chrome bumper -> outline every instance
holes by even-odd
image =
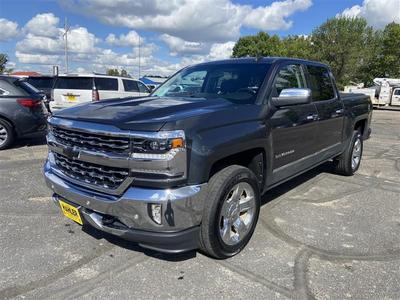
[[[127,226],[127,230],[142,230],[160,233],[160,232],[171,233],[188,229],[199,225],[202,218],[205,196],[205,184],[199,185],[186,186],[173,189],[156,189],[133,187],[129,187],[120,196],[107,194],[95,191],[75,184],[59,177],[53,170],[51,165],[48,160],[44,167],[44,174],[47,185],[54,193],[56,198],[62,198],[82,208],[88,215],[84,216],[94,227],[107,232],[101,224],[103,215],[110,217],[114,217],[120,222]],[[162,224],[160,225],[154,222],[150,216],[149,206],[151,203],[162,204]],[[122,236],[121,232],[115,231],[109,233]]]

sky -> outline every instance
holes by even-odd
[[[103,73],[109,68],[125,69],[136,78],[139,74],[139,60],[141,76],[145,74],[168,76],[185,66],[200,62],[227,58],[231,56],[233,46],[239,37],[263,31],[281,36],[296,35],[309,35],[313,29],[328,19],[340,16],[351,17],[364,17],[371,26],[378,29],[393,21],[400,23],[400,0],[230,0],[0,0],[0,53],[6,53],[9,58],[8,67],[18,70],[25,70],[51,73],[52,65],[59,65],[60,72],[65,72],[64,47],[64,23],[66,18],[69,27],[68,36],[69,72],[96,72]]]

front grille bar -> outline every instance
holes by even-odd
[[[112,167],[107,167],[85,162],[72,160],[64,156],[54,152],[55,162],[61,172],[68,177],[77,180],[81,180],[89,184],[96,186],[100,186],[104,188],[115,189],[119,187],[126,179],[129,175],[129,169],[116,168]]]
[[[85,133],[64,129],[57,127],[52,127],[52,133],[59,142],[68,146],[76,146],[82,149],[98,151],[105,152],[127,153],[128,155],[130,148],[130,142],[129,138],[116,137],[117,138],[98,135]]]

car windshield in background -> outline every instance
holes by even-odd
[[[222,98],[243,103],[254,103],[260,87],[261,86],[270,66],[269,64],[246,63],[236,63],[232,64],[220,64],[200,65],[184,69],[176,74],[155,91],[151,96],[166,97],[183,97],[206,98]]]
[[[93,87],[93,78],[91,77],[58,77],[55,84],[55,89],[70,89],[87,90],[91,90]]]
[[[27,79],[27,82],[39,89],[51,89],[53,86],[53,81],[54,81],[52,77],[31,77]]]

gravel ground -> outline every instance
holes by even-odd
[[[78,225],[64,218],[50,199],[51,192],[46,188],[41,171],[47,151],[43,141],[25,141],[11,149],[0,153],[0,298],[41,299],[70,299],[80,297],[84,299],[118,298],[123,299],[183,298],[312,299],[400,299],[400,111],[378,111],[374,112],[372,138],[365,143],[363,162],[357,174],[352,177],[342,177],[330,173],[326,164],[268,192],[264,197],[259,221],[255,234],[245,250],[234,258],[222,261],[214,260],[196,252],[179,255],[166,255],[150,251],[92,230],[84,230]]]

